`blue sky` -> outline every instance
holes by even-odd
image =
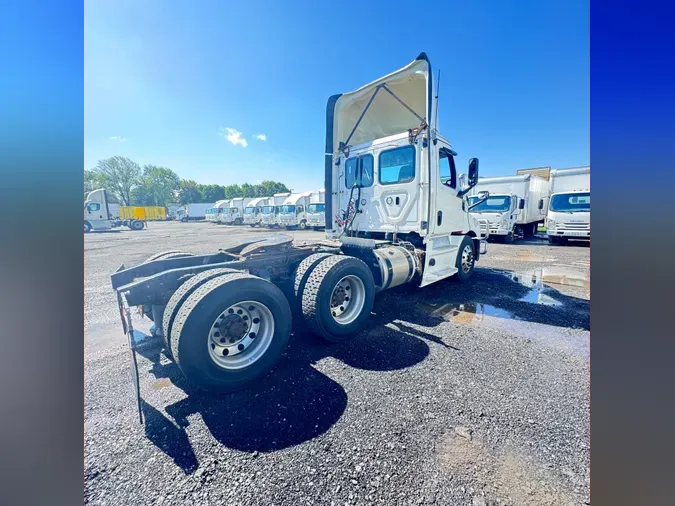
[[[528,2],[479,1],[404,2],[285,2],[262,0],[256,2],[127,0],[101,0],[87,3],[85,10],[85,169],[93,168],[99,159],[117,154],[174,169],[180,176],[204,183],[230,184],[275,179],[298,191],[323,187],[325,104],[330,95],[355,89],[412,61],[422,50],[428,54],[435,71],[442,69],[438,125],[458,153],[458,166],[463,169],[471,156],[479,157],[482,176],[513,174],[516,169],[549,165],[556,168],[589,164],[589,10],[587,1]]]

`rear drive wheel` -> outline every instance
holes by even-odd
[[[130,226],[131,230],[138,231],[143,229],[145,225],[143,221],[137,220],[132,220],[130,224]]]
[[[456,266],[458,270],[455,276],[457,280],[462,282],[467,280],[472,276],[475,265],[475,249],[474,242],[469,236],[464,236],[459,249],[459,253],[456,262]]]
[[[302,296],[307,280],[314,269],[321,261],[333,255],[330,253],[315,253],[303,259],[297,267],[293,275],[294,285],[294,291],[295,305],[294,309],[302,310]]]
[[[172,357],[171,352],[170,340],[171,332],[175,318],[183,302],[200,286],[208,281],[221,275],[238,272],[236,269],[220,268],[204,271],[193,276],[186,281],[173,293],[166,306],[164,311],[162,325],[163,336],[166,348],[167,354]]]
[[[354,257],[341,255],[331,255],[322,260],[312,269],[302,290],[302,310],[304,318],[311,330],[329,342],[338,342],[346,340],[356,333],[369,317],[374,303],[375,286],[371,271],[363,261]]]
[[[216,277],[199,286],[182,304],[175,318],[171,332],[170,343],[174,359],[185,376],[198,387],[209,391],[230,392],[244,388],[268,373],[279,360],[287,344],[291,328],[291,311],[287,300],[279,288],[270,282],[242,272],[237,272]]]
[[[179,250],[169,250],[152,255],[142,263],[146,263],[157,260],[163,260],[173,258],[185,257],[194,255],[192,253],[177,251]],[[143,304],[143,314],[147,317],[154,322],[152,311],[152,304]],[[159,324],[160,322],[156,322]]]

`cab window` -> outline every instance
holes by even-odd
[[[100,210],[101,208],[100,204],[98,203],[90,203],[88,206],[88,211],[91,212],[95,212]]]
[[[444,148],[439,151],[439,174],[441,183],[452,188],[456,188],[457,181],[456,169],[453,154]]]
[[[381,184],[390,184],[407,183],[415,180],[415,146],[408,145],[381,152],[379,156],[379,180]]]
[[[357,185],[363,187],[369,187],[373,185],[374,158],[370,153],[362,156],[348,158],[345,163],[345,182],[346,188],[350,189]]]

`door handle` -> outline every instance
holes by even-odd
[[[442,222],[442,211],[439,210],[437,213],[437,226],[440,226]]]

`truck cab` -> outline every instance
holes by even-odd
[[[221,214],[220,221],[223,223],[231,225],[239,225],[243,224],[244,214],[244,207],[246,207],[251,200],[250,198],[235,198],[230,201],[229,206],[223,209]]]
[[[307,228],[307,207],[311,193],[309,191],[304,193],[289,195],[284,202],[279,208],[279,224],[287,228],[298,228],[303,229]]]
[[[455,275],[464,261],[471,263],[487,250],[479,222],[465,208],[464,196],[478,183],[478,159],[470,159],[468,174],[463,177],[458,173],[455,160],[457,155],[449,141],[438,133],[433,113],[436,100],[433,96],[431,66],[423,52],[417,59],[406,67],[350,93],[330,97],[327,108],[326,171],[326,191],[329,196],[326,207],[326,236],[348,243],[354,242],[351,238],[365,239],[375,249],[380,240],[398,245],[421,258],[421,286]],[[407,255],[400,250],[404,262]]]
[[[258,198],[252,199],[244,209],[243,218],[243,223],[252,226],[250,227],[261,226],[262,214],[262,210],[263,206],[267,205],[269,197],[262,197]]]
[[[87,233],[93,230],[98,231],[110,230],[123,225],[135,230],[142,230],[145,226],[144,220],[132,219],[123,220],[112,216],[110,210],[111,205],[108,201],[107,192],[105,189],[98,189],[89,193],[84,203],[84,232]]]
[[[289,192],[275,194],[268,200],[267,205],[262,207],[261,224],[267,228],[280,227],[279,218],[279,208],[292,193]]]
[[[213,207],[205,211],[205,220],[210,222],[219,223],[223,209],[229,205],[229,200],[220,200],[215,203]]]
[[[469,207],[474,206],[471,210],[472,216],[482,219],[487,220],[489,235],[491,238],[495,237],[504,239],[508,241],[512,241],[517,214],[521,211],[520,205],[525,201],[514,194],[494,194],[490,193],[488,199],[478,203],[480,197],[476,196],[472,196],[468,197],[468,201]]]
[[[551,170],[551,193],[548,203],[548,209],[546,217],[547,236],[550,244],[565,244],[570,239],[590,241],[590,166],[566,169]],[[545,207],[545,201],[541,200],[540,206]]]

